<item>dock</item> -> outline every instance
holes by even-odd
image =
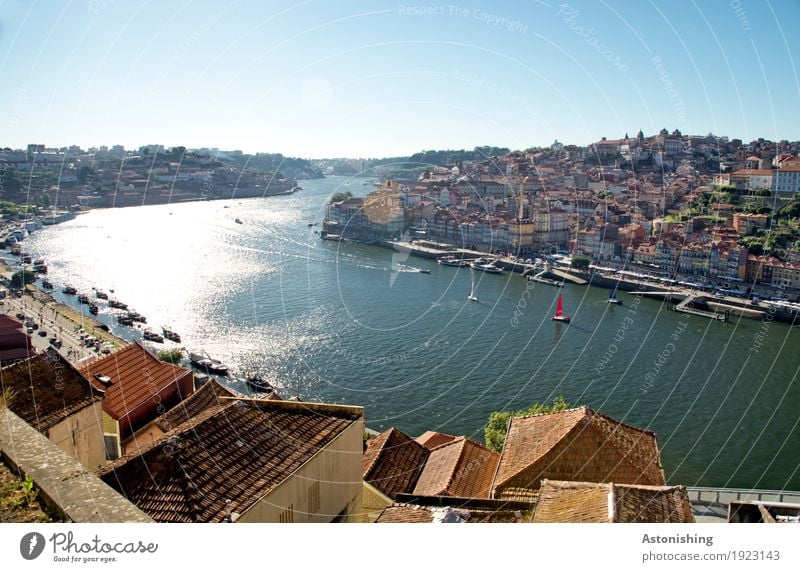
[[[675,311],[688,314],[704,317],[711,319],[727,322],[729,317],[729,312],[726,308],[724,314],[720,314],[715,311],[704,310],[693,307],[696,301],[705,304],[705,297],[694,295],[693,294],[688,296],[675,307]]]

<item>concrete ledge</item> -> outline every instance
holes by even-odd
[[[151,518],[92,473],[87,471],[84,466],[8,409],[2,408],[0,412],[0,453],[17,470],[23,474],[31,477],[39,491],[40,496],[66,519],[75,522],[152,522]]]

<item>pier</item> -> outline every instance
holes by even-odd
[[[729,315],[729,311],[727,309],[724,314],[720,314],[715,311],[703,310],[694,307],[695,302],[699,302],[705,305],[705,297],[694,295],[689,295],[675,307],[675,311],[722,321],[727,323]]]

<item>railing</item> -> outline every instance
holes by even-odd
[[[696,487],[687,487],[686,490],[689,500],[693,503],[720,505],[726,505],[732,501],[742,501],[775,502],[783,503],[800,504],[800,492],[794,491],[761,490],[747,489],[719,488]]]

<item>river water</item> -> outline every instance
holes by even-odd
[[[562,289],[527,282],[518,275],[480,275],[372,246],[322,241],[308,223],[322,221],[325,202],[334,191],[347,190],[361,196],[371,189],[360,179],[330,178],[301,182],[304,190],[288,196],[91,211],[65,223],[40,231],[27,240],[26,249],[47,261],[58,299],[75,305],[75,299],[59,293],[65,282],[83,291],[114,289],[115,296],[148,317],[148,326],[168,325],[181,334],[183,347],[202,350],[243,372],[258,371],[300,398],[366,406],[367,425],[377,430],[395,426],[414,437],[428,429],[483,438],[482,428],[491,410],[524,408],[562,394],[570,405],[586,405],[615,418],[656,431],[669,484],[800,490],[800,328],[778,323],[735,319],[727,324],[675,313],[660,302],[622,294],[625,306],[607,305],[608,290],[568,285]],[[562,290],[570,325],[551,322],[557,296]],[[108,308],[102,306],[99,318],[124,337],[140,336],[115,324]],[[479,303],[466,301],[474,280]]]

